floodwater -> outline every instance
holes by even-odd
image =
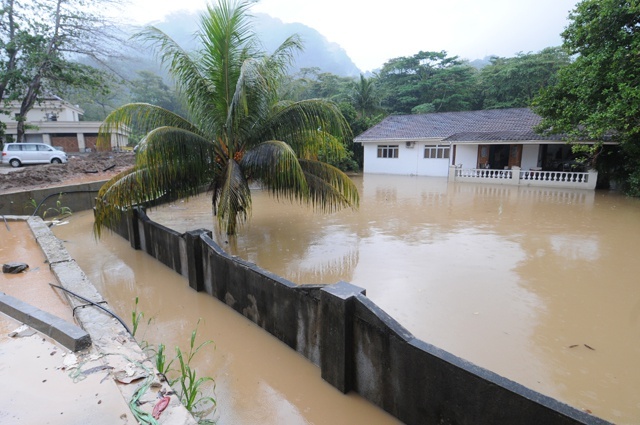
[[[315,213],[294,204],[276,202],[261,190],[253,191],[253,216],[236,238],[214,235],[226,250],[299,284],[347,281],[367,289],[367,295],[417,337],[524,385],[618,424],[640,422],[640,293],[637,289],[640,273],[635,244],[640,238],[640,201],[609,192],[578,191],[451,183],[439,178],[367,175],[354,179],[361,192],[361,209],[330,214]],[[352,395],[338,408],[333,401],[311,406],[316,397],[274,382],[275,376],[304,382],[301,388],[318,385],[310,394],[323,388],[317,368],[301,374],[286,349],[273,362],[258,368],[254,363],[268,361],[267,337],[245,321],[226,338],[219,331],[233,315],[215,301],[189,290],[186,282],[140,253],[131,250],[116,237],[108,237],[99,244],[110,252],[96,248],[92,254],[85,243],[69,242],[68,250],[89,256],[79,265],[94,270],[92,278],[106,298],[126,314],[132,310],[132,298],[139,295],[146,303],[140,308],[164,323],[155,330],[152,338],[174,338],[176,334],[186,340],[195,320],[206,315],[203,336],[214,339],[218,347],[210,362],[215,362],[221,415],[239,415],[221,423],[277,423],[382,423],[390,419],[374,408],[375,419],[363,419],[362,412],[343,417],[343,408],[366,403]],[[152,219],[181,232],[201,228],[216,229],[208,195],[160,208],[148,212]],[[240,353],[226,354],[259,337],[262,341],[243,350],[261,352],[241,367]],[[128,272],[129,284],[100,284]],[[255,377],[247,393],[235,380]],[[251,406],[256,416],[239,418]],[[73,229],[70,236],[88,232],[88,224],[84,230]],[[232,402],[223,400],[230,391]],[[276,371],[262,370],[284,365]]]
[[[214,235],[226,250],[299,284],[347,281],[367,289],[367,295],[417,337],[524,385],[617,423],[640,423],[640,291],[640,262],[637,258],[637,244],[640,239],[640,201],[611,192],[526,188],[472,184],[452,184],[441,178],[369,175],[354,179],[361,192],[361,209],[330,214],[315,213],[295,204],[275,201],[262,191],[254,191],[252,218],[236,238]],[[201,228],[215,229],[208,195],[150,211],[150,218],[179,231]]]
[[[197,293],[190,288],[186,279],[142,252],[132,250],[128,241],[107,232],[97,243],[92,234],[93,217],[89,210],[72,215],[66,225],[53,227],[54,234],[64,241],[66,248],[118,315],[130,324],[135,305],[135,297],[139,298],[138,311],[145,313],[135,338],[156,347],[160,343],[166,344],[168,357],[173,357],[174,347],[179,346],[183,352],[187,352],[192,331],[197,328],[196,344],[207,341],[214,341],[196,353],[193,364],[198,372],[198,376],[209,376],[215,378],[215,392],[207,386],[204,396],[213,395],[218,404],[213,417],[218,425],[286,425],[326,424],[349,425],[363,423],[375,425],[397,425],[399,421],[355,394],[344,395],[321,379],[319,369],[287,346],[227,306],[204,293]]]

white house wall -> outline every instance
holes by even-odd
[[[538,167],[538,153],[541,145],[523,145],[523,150],[522,154],[521,167],[522,170],[528,170],[535,167]]]
[[[407,147],[405,142],[393,143],[386,143],[364,143],[364,173],[377,174],[413,175],[446,177],[448,174],[448,167],[450,163],[450,159],[424,159],[424,149],[425,143],[416,143],[411,147]],[[378,145],[399,145],[398,158],[377,158]],[[433,145],[437,144],[437,142],[428,144]]]
[[[468,169],[477,168],[477,163],[478,145],[457,145],[456,150],[455,161],[455,165],[461,165],[462,168]]]
[[[50,122],[50,114],[55,114],[57,118],[57,121],[68,122],[78,122],[79,118],[83,111],[72,105],[55,100],[56,101],[45,101],[39,104],[36,104],[27,114],[26,119],[28,123],[37,123]],[[7,123],[15,123],[14,116],[20,109],[20,104],[16,102],[12,102],[9,106],[10,112],[8,115],[0,114],[0,121]]]

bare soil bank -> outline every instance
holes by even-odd
[[[127,152],[97,152],[70,156],[68,164],[53,164],[24,166],[14,170],[3,164],[0,168],[0,193],[18,192],[30,189],[53,187],[65,184],[75,184],[109,179],[124,170],[132,166],[135,162],[135,154]]]

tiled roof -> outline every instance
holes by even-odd
[[[541,140],[563,140],[562,135],[554,135],[544,136],[537,133],[532,130],[526,131],[503,131],[481,132],[463,132],[454,134],[444,139],[445,141],[454,142],[472,142],[495,141],[518,141]]]
[[[521,140],[559,140],[561,136],[543,137],[536,134],[532,129],[541,122],[541,117],[526,108],[508,109],[453,112],[389,116],[381,122],[355,138],[354,142],[380,141],[388,139],[397,140],[418,140],[432,138],[438,138],[456,141]]]

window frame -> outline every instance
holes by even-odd
[[[386,144],[388,145],[377,145],[377,158],[384,159],[397,159],[399,156],[399,145]]]
[[[435,145],[425,145],[423,151],[423,159],[450,159],[451,151],[451,145],[441,144]]]

